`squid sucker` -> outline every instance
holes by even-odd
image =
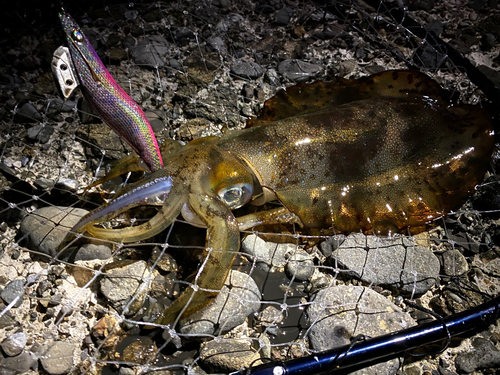
[[[266,102],[260,118],[248,121],[248,129],[227,132],[221,137],[204,137],[182,146],[173,140],[166,142],[166,151],[162,152],[163,166],[140,181],[127,187],[108,203],[85,216],[72,229],[63,244],[74,238],[75,234],[85,232],[96,238],[124,243],[146,240],[166,229],[180,214],[192,225],[207,227],[205,258],[192,286],[187,288],[155,321],[159,324],[174,324],[185,320],[211,302],[222,287],[239,247],[241,231],[261,224],[296,223],[305,231],[330,228],[334,233],[360,232],[382,234],[401,232],[414,234],[425,230],[427,224],[460,207],[483,179],[491,156],[494,138],[491,118],[486,111],[477,106],[451,104],[445,98],[445,94],[437,83],[418,71],[405,70],[384,72],[357,80],[338,79],[328,83],[301,84],[282,91]],[[139,204],[160,206],[158,213],[147,222],[133,227],[106,229],[98,225]],[[273,200],[282,205],[236,218],[232,211],[247,204],[260,206]]]

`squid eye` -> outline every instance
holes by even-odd
[[[80,42],[83,40],[83,36],[80,30],[76,29],[73,31],[73,35],[74,39]]]
[[[240,183],[221,190],[218,194],[221,200],[231,209],[235,209],[239,208],[249,202],[252,196],[253,189],[251,184],[244,183]]]

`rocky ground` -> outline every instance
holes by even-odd
[[[65,103],[58,92],[50,69],[53,50],[66,42],[57,19],[58,6],[22,3],[5,12],[0,47],[0,295],[0,374],[33,373],[105,373],[136,374],[150,372],[203,374],[226,373],[256,364],[262,358],[284,361],[350,343],[359,335],[374,337],[429,321],[429,315],[407,305],[406,298],[443,316],[461,312],[497,295],[500,290],[498,251],[500,220],[496,150],[486,180],[461,210],[440,220],[432,229],[417,236],[374,237],[355,234],[310,240],[290,227],[282,228],[276,236],[259,236],[252,232],[242,236],[241,252],[216,303],[172,330],[144,329],[194,277],[204,243],[205,232],[180,222],[149,242],[130,245],[87,243],[75,253],[57,253],[57,246],[68,229],[87,211],[101,205],[123,181],[112,181],[101,188],[84,191],[96,176],[104,176],[110,162],[126,155],[130,149],[92,114],[79,91]],[[328,80],[335,76],[356,78],[389,69],[417,68],[431,76],[460,101],[488,106],[488,99],[441,49],[435,50],[385,12],[379,13],[367,3],[254,2],[221,0],[209,2],[95,4],[67,4],[66,10],[77,19],[116,81],[143,107],[158,137],[183,141],[244,127],[247,118],[257,115],[265,99],[298,82]],[[408,16],[438,35],[471,61],[494,83],[499,83],[498,69],[500,14],[496,1],[421,1],[410,2]],[[466,340],[454,340],[446,351],[422,357],[407,356],[364,370],[363,374],[494,374],[500,366],[499,328],[496,324]],[[153,215],[154,210],[141,210],[123,224],[132,225]]]

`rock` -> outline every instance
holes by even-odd
[[[67,342],[55,341],[51,343],[45,344],[42,350],[42,354],[40,360],[43,367],[49,374],[53,375],[66,374],[72,369],[74,361],[74,355],[75,345]]]
[[[13,302],[17,298],[17,302],[15,302],[14,307],[20,307],[23,301],[24,297],[26,281],[23,279],[17,279],[8,283],[2,291],[0,295],[2,299],[7,305]]]
[[[446,251],[442,254],[443,264],[443,271],[445,275],[452,276],[459,276],[468,273],[469,269],[467,261],[463,255],[456,249],[451,249]]]
[[[179,329],[182,334],[212,335],[226,332],[243,323],[249,315],[258,311],[260,307],[261,293],[255,282],[249,275],[233,270],[229,274],[224,286],[214,302],[206,308],[197,313],[193,314]]]
[[[464,353],[458,354],[455,360],[455,366],[460,372],[471,373],[480,369],[492,369],[500,367],[500,353],[491,342],[483,338],[477,337],[472,342],[473,350]]]
[[[293,278],[296,281],[306,281],[313,275],[315,268],[313,260],[313,257],[303,250],[299,249],[290,254],[289,252],[288,261],[285,268],[286,275],[291,279]]]
[[[346,235],[336,235],[331,237],[330,237],[324,241],[319,244],[319,248],[322,254],[326,257],[330,257],[335,250],[339,248],[339,247],[345,240]]]
[[[61,177],[57,180],[55,187],[59,189],[67,191],[75,192],[79,189],[80,185],[78,181],[73,179]]]
[[[240,77],[251,79],[256,79],[263,75],[263,71],[262,67],[258,64],[250,61],[236,60],[231,66],[231,73],[232,73]]]
[[[39,124],[41,125],[36,125],[28,129],[27,134],[29,139],[40,142],[41,144],[45,144],[46,143],[50,140],[50,136],[53,134],[54,130],[53,126]]]
[[[200,361],[206,366],[219,372],[231,372],[250,367],[250,365],[257,365],[261,362],[253,363],[261,357],[258,351],[254,347],[252,339],[226,339],[224,340],[213,340],[202,344],[200,350]]]
[[[152,68],[163,68],[165,65],[165,61],[164,57],[166,53],[171,49],[170,45],[164,37],[160,35],[151,35],[137,43],[132,52],[132,55],[136,64]]]
[[[57,255],[59,246],[69,230],[79,221],[81,217],[88,213],[88,211],[77,208],[53,206],[38,209],[25,217],[20,226],[20,230],[26,242],[26,246],[31,250],[40,251],[53,257]]]
[[[34,355],[28,352],[24,351],[17,356],[12,357],[8,357],[1,359],[0,364],[0,374],[4,375],[5,374],[11,375],[23,374],[28,372],[32,368],[36,366],[37,360]]]
[[[284,7],[277,12],[276,11],[275,18],[275,22],[279,25],[283,26],[287,25],[290,21],[292,14],[293,16],[293,10],[288,7]]]
[[[21,354],[26,345],[27,341],[27,337],[26,333],[22,332],[18,332],[8,336],[0,345],[3,351],[7,356],[12,357]]]
[[[265,241],[255,234],[250,234],[242,242],[241,247],[241,251],[252,256],[251,262],[255,259],[257,267],[266,272],[270,272],[272,267],[281,268],[286,264],[285,255],[289,252],[294,252],[296,249],[296,245],[290,244],[279,244]]]
[[[109,246],[102,244],[89,243],[81,246],[77,252],[75,256],[75,261],[80,261],[100,259],[103,260],[111,258],[112,252]]]
[[[137,337],[128,345],[124,348],[122,353],[121,360],[139,365],[143,365],[149,363],[153,363],[157,355],[157,348],[155,342],[149,337]]]
[[[147,263],[143,261],[139,261],[131,263],[128,261],[121,261],[108,264],[105,268],[105,275],[100,282],[100,287],[101,291],[106,298],[113,306],[117,310],[128,316],[136,314],[143,305],[149,288],[149,282],[145,286],[143,280],[147,273]],[[132,298],[134,300],[128,305]]]
[[[11,312],[7,311],[1,316],[0,317],[0,329],[5,329],[9,327],[12,327],[16,325],[16,321]],[[4,311],[6,307],[6,305],[0,301],[0,311]]]
[[[14,119],[17,122],[42,122],[43,118],[36,108],[32,103],[27,102],[17,109]]]
[[[323,67],[319,65],[299,60],[291,59],[286,59],[279,64],[278,68],[278,72],[288,79],[292,81],[298,82],[302,82],[306,81],[311,78],[316,76],[323,71]]]
[[[207,41],[207,46],[209,50],[221,53],[225,53],[227,52],[225,44],[221,37],[217,36],[212,36],[214,37],[210,37]]]
[[[367,236],[356,233],[348,236],[338,249],[333,252],[330,263],[338,263],[347,269],[349,273],[368,283],[395,288],[403,292],[421,295],[431,288],[439,277],[440,263],[436,256],[428,249],[412,242],[402,237],[393,239],[383,239],[376,236]]]
[[[323,351],[350,344],[352,339],[359,335],[364,335],[368,337],[376,337],[417,325],[415,321],[398,307],[376,292],[366,287],[340,285],[320,290],[311,300],[312,304],[308,306],[306,313],[306,320],[310,324],[309,337],[311,345],[314,350]],[[400,366],[398,358],[393,360],[373,366],[363,370],[363,374],[395,374]]]

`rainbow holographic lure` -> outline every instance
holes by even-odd
[[[63,96],[67,99],[79,84],[85,97],[99,117],[130,145],[134,151],[138,154],[147,165],[151,171],[161,169],[163,164],[158,144],[150,124],[144,113],[137,103],[117,84],[100,59],[88,39],[73,18],[62,9],[59,17],[63,28],[67,36],[69,48],[59,47],[54,54],[52,65],[53,72],[56,77]]]

